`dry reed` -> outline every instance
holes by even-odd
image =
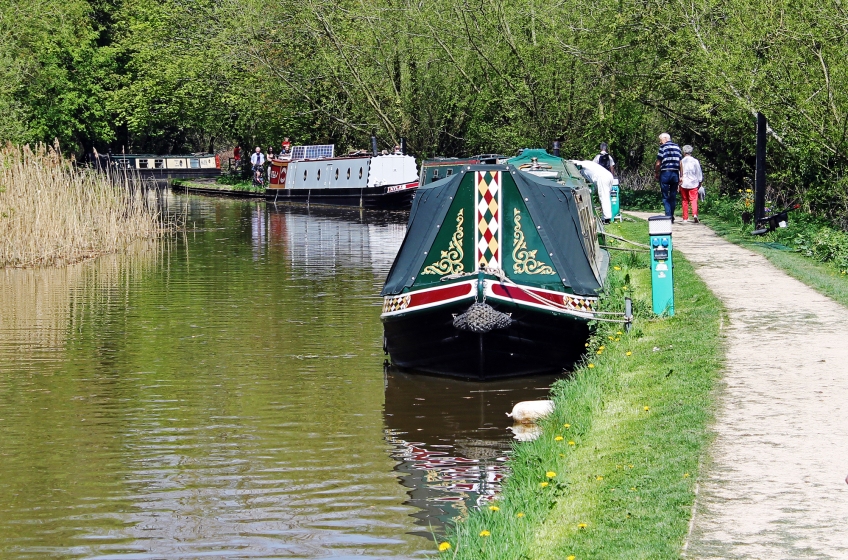
[[[10,266],[17,267],[63,265],[122,250],[135,240],[156,237],[169,228],[163,224],[157,209],[146,202],[138,182],[120,173],[110,173],[80,168],[61,154],[57,148],[38,144],[34,149],[8,144],[0,150],[0,267]]]

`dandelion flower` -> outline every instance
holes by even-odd
[[[548,478],[552,478],[556,477],[556,472],[552,471],[547,471],[546,473],[546,477]]]
[[[604,479],[603,476],[599,475],[595,477],[597,481],[602,481]]]
[[[597,353],[597,355],[601,355],[603,352],[603,350],[598,350]]]
[[[571,425],[567,423],[565,425],[564,423],[564,428],[568,429],[569,427],[570,429]]]
[[[438,549],[440,552],[444,552],[451,549],[451,544],[448,542],[442,542],[441,544],[440,542]]]
[[[588,347],[589,345],[588,341],[587,343],[584,344],[585,347]]]
[[[544,488],[548,486],[550,484],[546,481],[544,482],[540,482],[539,485],[542,488]]]
[[[631,491],[635,491],[636,489],[635,487],[631,487],[630,489]]]
[[[568,445],[573,446],[575,445],[575,442],[574,441],[570,441],[569,440]]]
[[[621,267],[617,266],[614,266],[614,270],[619,271],[617,270],[621,270]]]
[[[486,530],[482,530],[479,534],[479,536],[483,537],[487,537],[491,535],[490,531]]]
[[[569,555],[567,558],[567,560],[576,560],[576,557],[573,555]]]
[[[617,337],[613,340],[617,342],[620,341],[620,337]]]
[[[556,442],[562,441],[565,439],[561,436],[559,435],[554,438]]]
[[[579,523],[578,525],[578,529],[585,529],[587,526],[587,524],[585,523]]]
[[[750,193],[753,191],[750,189],[746,189],[745,191],[746,193]]]
[[[500,507],[492,505],[494,506],[489,506],[489,509],[494,512],[500,511],[499,510],[499,508]]]
[[[612,341],[612,340],[616,339],[612,336],[608,336],[608,339]]]
[[[632,354],[632,352],[631,351],[627,351],[626,354],[626,356],[631,356]]]
[[[621,331],[617,331],[616,333],[617,335],[621,335],[624,333]]]
[[[605,348],[605,346],[601,346],[600,345],[599,350],[603,351]]]
[[[526,515],[522,512],[520,512],[516,514],[516,517],[520,518],[525,516]]]
[[[631,464],[629,464],[629,468],[631,468],[631,469],[635,467]]]
[[[592,363],[589,363],[588,366],[588,368],[592,369],[593,368],[596,366]]]
[[[650,407],[648,406],[644,406],[643,408],[646,412],[650,410]]]
[[[686,478],[688,478],[690,476],[689,473],[684,473],[683,477]]]

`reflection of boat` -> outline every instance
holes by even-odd
[[[418,184],[417,167],[414,157],[402,154],[334,156],[334,146],[298,146],[293,149],[290,159],[270,161],[270,181],[266,191],[266,198],[276,201],[300,201],[315,204],[324,204],[354,206],[369,208],[408,208]]]
[[[388,368],[386,375],[385,410],[384,414],[388,440],[393,447],[392,456],[399,462],[396,469],[405,475],[399,480],[409,491],[411,504],[422,509],[417,516],[425,526],[437,519],[444,523],[471,507],[492,499],[506,473],[506,460],[511,448],[513,435],[508,429],[513,423],[506,415],[516,403],[523,400],[544,398],[555,376],[503,380],[487,384],[411,374]]]
[[[384,278],[391,265],[404,236],[406,227],[402,214],[329,207],[309,207],[302,205],[283,205],[273,206],[267,203],[269,243],[277,246],[282,244],[294,271],[307,274],[311,278],[336,274],[341,269],[349,268],[366,269],[370,266],[376,278]]]
[[[384,298],[383,319],[386,347],[394,365],[440,374],[483,379],[555,371],[570,365],[582,353],[597,301],[597,291],[604,285],[609,255],[599,247],[589,191],[583,178],[564,177],[559,184],[503,165],[466,166],[449,178],[420,187],[411,212],[407,233],[382,291]]]

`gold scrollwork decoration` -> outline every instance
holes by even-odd
[[[435,274],[440,275],[455,274],[464,272],[462,243],[464,235],[463,230],[463,223],[464,219],[463,210],[461,207],[457,215],[456,221],[457,225],[447,250],[441,252],[441,256],[440,260],[424,268],[423,274]]]
[[[552,267],[541,261],[536,259],[537,250],[528,250],[524,235],[521,226],[521,216],[518,208],[514,208],[514,226],[513,249],[512,255],[514,260],[513,269],[514,273],[519,274],[536,274],[551,275],[555,274]]]

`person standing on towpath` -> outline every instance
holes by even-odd
[[[660,146],[654,168],[656,180],[660,182],[663,203],[666,216],[670,216],[674,223],[674,212],[676,205],[676,193],[681,184],[682,168],[681,163],[682,155],[679,146],[672,141],[669,133],[661,133],[659,137]]]
[[[681,162],[681,184],[680,189],[682,201],[682,211],[683,223],[687,223],[689,206],[691,205],[694,223],[699,223],[698,214],[698,207],[699,189],[701,188],[703,180],[703,174],[699,161],[692,156],[693,148],[689,145],[685,145],[682,150],[684,156]]]
[[[616,176],[615,167],[615,162],[611,155],[608,152],[608,146],[604,141],[600,145],[600,153],[594,157],[593,162],[599,164],[611,172],[614,178]]]

